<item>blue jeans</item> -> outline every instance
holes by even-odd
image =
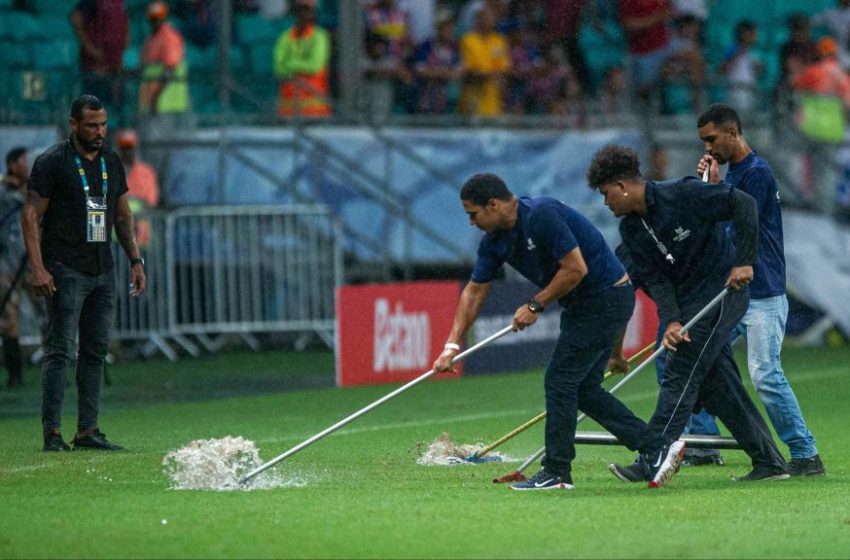
[[[116,303],[116,290],[113,272],[92,276],[81,273],[58,263],[49,263],[47,267],[54,278],[56,291],[47,301],[48,323],[42,372],[43,401],[42,406],[42,423],[45,432],[60,428],[62,404],[67,383],[67,369],[76,356],[76,381],[78,396],[78,431],[97,427],[104,361],[107,353],[109,333],[115,315]],[[80,346],[77,351],[77,336]]]
[[[733,333],[733,340],[739,336],[744,336],[748,344],[747,360],[750,377],[771,422],[778,436],[789,448],[792,459],[812,457],[818,453],[814,437],[807,427],[796,397],[782,369],[780,354],[785,331],[788,309],[787,295],[783,294],[775,297],[752,300],[746,313]]]

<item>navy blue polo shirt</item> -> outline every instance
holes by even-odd
[[[680,179],[661,182],[646,181],[647,214],[642,217],[634,213],[624,217],[620,224],[620,232],[636,273],[657,304],[663,323],[680,322],[693,315],[722,290],[733,266],[752,265],[756,255],[738,255],[724,224],[732,220],[736,198],[733,186],[725,184],[707,185],[694,176]]]
[[[756,202],[759,221],[758,250],[757,260],[754,266],[754,277],[749,286],[751,298],[760,299],[782,295],[786,290],[786,266],[784,254],[783,228],[778,184],[769,163],[753,151],[743,160],[735,164],[730,164],[725,181],[753,197]],[[730,227],[734,239],[734,228]]]
[[[472,273],[472,282],[485,283],[494,280],[503,263],[507,263],[538,287],[543,288],[549,284],[558,269],[558,261],[579,246],[587,268],[587,274],[571,292],[558,301],[563,306],[567,306],[573,298],[597,296],[617,282],[625,273],[623,266],[611,251],[598,229],[583,215],[558,200],[547,197],[520,197],[517,206],[518,216],[514,228],[486,234],[479,244],[477,261]]]

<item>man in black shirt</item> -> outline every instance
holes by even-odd
[[[60,434],[61,408],[65,390],[67,369],[74,356],[76,340],[79,333],[76,379],[78,394],[78,420],[74,448],[123,449],[108,440],[98,427],[99,400],[109,333],[115,313],[116,300],[114,268],[110,245],[113,228],[124,251],[131,263],[131,293],[137,297],[147,288],[144,267],[134,235],[133,217],[127,201],[127,188],[123,167],[117,155],[104,147],[108,112],[95,96],[84,95],[72,102],[70,123],[72,133],[69,139],[50,148],[36,159],[31,175],[23,215],[23,232],[32,272],[32,287],[36,294],[47,297],[49,319],[42,372],[43,397],[42,412],[45,451],[62,451],[70,449]]]
[[[748,285],[752,278],[758,243],[758,218],[753,198],[727,184],[707,185],[695,177],[661,182],[645,181],[640,174],[637,154],[629,148],[609,145],[595,154],[588,173],[589,185],[605,195],[605,203],[616,216],[623,217],[619,230],[635,268],[656,303],[665,329],[662,343],[669,350],[656,409],[648,425],[668,442],[680,438],[697,401],[722,421],[752,460],[753,471],[737,480],[767,480],[788,478],[787,467],[763,419],[744,388],[731,350],[730,335],[746,311],[749,303]],[[632,466],[611,465],[610,469],[621,480],[632,482],[644,480],[650,466],[640,460]],[[725,298],[686,334],[681,335],[682,326],[725,288],[729,290]],[[735,224],[736,244],[732,243],[724,225],[730,221]]]

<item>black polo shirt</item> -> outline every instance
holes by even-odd
[[[85,194],[74,156],[78,154],[70,139],[48,149],[35,160],[27,189],[35,192],[41,197],[51,199],[41,222],[41,249],[44,265],[49,268],[50,263],[58,262],[84,274],[95,275],[111,271],[114,266],[110,248],[115,215],[116,200],[128,191],[123,165],[114,151],[103,149],[92,162],[79,155],[89,186],[89,196],[103,196],[103,184],[100,157],[104,157],[108,178],[106,222],[107,242],[87,242],[87,215]]]
[[[690,318],[722,290],[733,266],[753,265],[757,252],[758,219],[753,198],[728,184],[707,185],[694,176],[663,182],[646,181],[646,215],[642,217],[636,214],[627,215],[620,223],[620,233],[632,262],[628,270],[636,276],[658,305],[660,316],[665,324]],[[728,235],[725,224],[734,221],[738,234],[737,247]],[[622,248],[618,253],[622,258],[625,254]]]

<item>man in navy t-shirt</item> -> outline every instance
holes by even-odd
[[[472,277],[462,293],[445,349],[434,363],[434,371],[449,371],[466,333],[476,319],[499,269],[506,262],[541,289],[533,298],[519,306],[513,318],[513,329],[521,330],[534,324],[547,305],[558,303],[562,308],[559,338],[545,373],[546,420],[543,468],[528,480],[514,484],[512,488],[518,490],[572,489],[571,463],[575,456],[574,440],[578,408],[606,428],[628,447],[650,457],[656,466],[648,479],[652,487],[666,485],[672,477],[684,452],[684,445],[678,441],[666,446],[660,436],[649,432],[646,424],[601,386],[604,370],[615,340],[625,328],[634,307],[634,291],[622,265],[608,247],[599,231],[581,214],[559,201],[546,197],[516,198],[498,176],[480,173],[469,179],[461,189],[461,199],[471,224],[484,231]]]
[[[697,171],[701,174],[710,166],[709,183],[720,182],[717,164],[730,163],[725,182],[750,195],[756,200],[759,223],[757,260],[754,266],[754,278],[749,287],[751,299],[748,310],[733,333],[734,338],[744,336],[748,342],[748,367],[752,381],[764,405],[771,423],[782,441],[789,447],[791,456],[789,471],[792,476],[823,475],[825,470],[817,450],[814,437],[807,427],[796,397],[782,369],[780,354],[788,311],[788,304],[785,287],[785,266],[782,219],[778,186],[770,165],[749,147],[742,134],[740,119],[736,111],[728,105],[713,104],[698,119],[698,131],[707,153],[700,161]]]

